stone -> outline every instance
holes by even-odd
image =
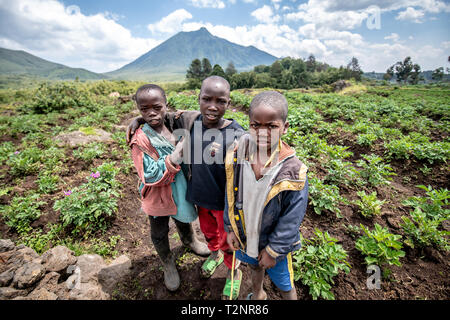
[[[0,239],[0,252],[5,252],[13,250],[15,247],[14,243],[9,239]]]
[[[41,257],[42,259],[42,263],[47,271],[52,271],[59,272],[65,270],[69,265],[73,265],[76,263],[77,259],[73,251],[69,250],[67,247],[61,246],[57,246],[45,252]]]
[[[55,293],[51,292],[44,288],[39,288],[41,289],[36,289],[30,293],[27,297],[27,300],[56,300],[59,298],[58,297]]]
[[[339,80],[331,84],[332,89],[333,87],[334,92],[338,92],[342,90],[347,87],[351,86],[351,83],[347,81],[343,80]]]
[[[109,295],[103,291],[98,283],[98,274],[100,270],[106,266],[106,265],[102,257],[96,254],[85,254],[78,257],[77,263],[73,266],[71,266],[66,270],[72,274],[66,281],[66,285],[69,290],[69,299],[74,300],[105,300],[109,299]]]
[[[69,299],[72,300],[109,300],[109,295],[105,293],[97,283],[87,282],[89,283],[82,283],[79,288],[75,288],[70,291]]]
[[[52,272],[47,273],[42,279],[37,286],[36,289],[40,289],[43,288],[49,291],[53,292],[57,291],[58,287],[58,280],[60,279],[61,275],[57,272],[52,271]]]
[[[0,287],[4,287],[8,286],[14,277],[14,271],[11,267],[11,269],[9,269],[0,274]]]
[[[122,255],[113,261],[107,266],[101,269],[98,274],[98,283],[102,286],[104,291],[108,293],[112,292],[117,284],[119,282],[123,279],[130,274],[131,266],[131,261],[126,255]]]
[[[107,265],[106,264],[101,256],[96,254],[86,254],[79,256],[76,265],[80,270],[81,282],[97,281],[98,277],[98,272]]]
[[[77,146],[88,144],[92,142],[113,142],[113,140],[110,133],[105,131],[101,129],[95,128],[95,134],[86,134],[80,131],[75,131],[67,133],[62,133],[54,138],[59,146],[63,146],[68,145],[72,147],[79,147]]]
[[[5,300],[12,299],[19,296],[26,294],[26,291],[24,290],[18,290],[14,288],[8,287],[0,287],[0,300]]]
[[[27,288],[33,285],[43,277],[45,273],[45,269],[43,265],[33,262],[29,262],[18,268],[14,276],[13,282],[13,286],[20,289]]]
[[[17,265],[19,266],[32,261],[35,259],[39,258],[39,255],[32,249],[28,247],[22,247],[21,249],[19,245],[18,247],[19,249],[13,252],[10,256],[8,260],[8,264],[12,264]]]

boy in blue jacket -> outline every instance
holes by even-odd
[[[284,299],[296,300],[297,296],[293,280],[292,253],[301,247],[299,228],[306,211],[308,196],[307,168],[295,155],[295,151],[280,139],[285,134],[289,125],[287,121],[288,103],[283,95],[274,91],[267,91],[259,94],[252,100],[249,111],[250,125],[249,133],[241,137],[233,149],[229,150],[226,157],[226,200],[224,214],[224,223],[227,234],[227,241],[231,249],[236,251],[236,258],[249,264],[252,269],[252,286],[253,292],[248,295],[248,299],[266,299],[267,295],[263,289],[263,281],[266,270],[275,285],[279,288]]]

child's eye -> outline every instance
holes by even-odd
[[[250,127],[254,129],[256,129],[260,126],[257,124],[250,124]]]

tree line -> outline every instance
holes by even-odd
[[[213,67],[207,58],[199,59],[194,59],[191,63],[186,73],[187,84],[186,85],[187,89],[192,89],[199,88],[203,79],[209,76],[216,75],[226,78],[229,82],[232,90],[244,88],[258,88],[269,87],[283,89],[288,89],[313,86],[319,86],[332,83],[342,79],[349,79],[353,78],[359,82],[363,73],[360,66],[357,58],[353,57],[346,67],[342,66],[336,68],[322,62],[316,61],[314,55],[310,55],[306,60],[288,57],[276,61],[270,65],[259,65],[254,67],[252,71],[240,72],[237,71],[233,62],[229,62],[225,70],[217,63]]]
[[[383,79],[389,81],[394,78],[394,74],[396,78],[395,80],[399,83],[417,84],[421,81],[424,81],[424,78],[421,74],[421,68],[419,64],[413,63],[412,59],[408,55],[403,61],[399,61],[394,64],[387,69],[385,75],[384,73]],[[445,75],[443,67],[439,67],[432,72],[432,80],[437,81],[442,81]],[[447,67],[447,73],[450,73],[450,69]],[[447,61],[450,62],[450,55]]]

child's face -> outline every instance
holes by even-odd
[[[225,112],[230,103],[230,90],[223,82],[211,80],[204,84],[199,96],[200,111],[203,117],[203,123],[206,127],[211,128],[217,127]]]
[[[264,149],[270,151],[277,147],[280,137],[286,133],[289,126],[289,122],[285,122],[280,117],[280,113],[279,108],[274,108],[263,105],[260,105],[253,109],[250,119],[250,126],[249,131],[256,143],[258,149]]]
[[[148,125],[149,124],[152,128],[157,128],[163,126],[164,122],[164,118],[167,110],[165,100],[162,94],[157,90],[151,90],[143,93],[139,96],[137,102],[137,106],[142,116]]]

